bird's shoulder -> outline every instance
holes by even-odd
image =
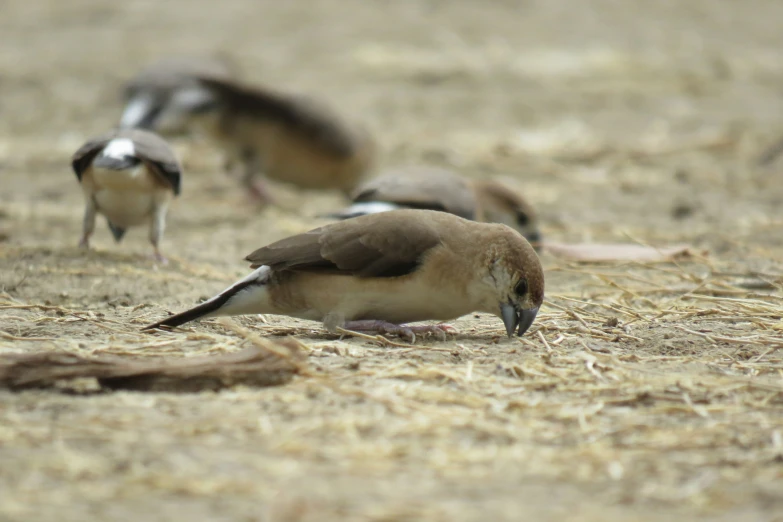
[[[179,162],[172,148],[163,138],[152,132],[140,129],[125,129],[116,132],[116,137],[130,139],[133,143],[136,156],[150,169],[160,182],[169,187],[177,196],[181,192],[182,176],[182,170]]]
[[[363,277],[397,277],[415,272],[425,257],[444,242],[444,222],[462,221],[461,219],[441,212],[418,210],[397,210],[364,216],[332,224],[281,240],[257,250],[245,258],[255,267],[266,265],[278,270],[323,271]]]

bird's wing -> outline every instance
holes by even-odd
[[[224,79],[229,79],[237,75],[237,66],[230,57],[223,55],[209,55],[207,56],[170,56],[151,63],[144,68],[125,85],[125,98],[128,99],[140,91],[149,91],[167,93],[191,84],[194,77],[200,75]]]
[[[110,133],[88,141],[83,145],[73,154],[71,163],[78,180],[81,181],[82,175],[90,166],[94,159],[114,136],[115,133]]]
[[[171,188],[176,196],[181,192],[181,183],[182,177],[181,168],[172,150],[165,140],[153,133],[139,129],[129,129],[117,132],[118,137],[127,137],[133,141],[136,155],[140,160],[144,162],[163,184]]]
[[[351,157],[355,152],[356,145],[352,134],[339,118],[324,106],[308,98],[282,95],[267,89],[255,88],[215,77],[199,76],[196,81],[209,90],[231,111],[244,116],[274,123],[309,140],[338,157]]]
[[[323,271],[362,277],[393,277],[409,274],[416,270],[422,259],[430,250],[441,244],[440,235],[431,220],[431,211],[399,210],[376,214],[368,215],[332,224],[282,240],[257,250],[245,258],[255,267],[266,265],[278,270]]]

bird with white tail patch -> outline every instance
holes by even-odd
[[[164,232],[166,216],[170,202],[181,192],[181,168],[173,152],[166,142],[154,133],[137,129],[114,130],[87,142],[72,156],[72,166],[81,185],[85,198],[85,207],[82,236],[79,245],[88,249],[90,238],[94,231],[97,214],[104,214],[115,241],[120,242],[129,227],[149,224],[149,239],[153,246],[155,258],[161,262],[166,262],[159,245]]]

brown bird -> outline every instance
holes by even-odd
[[[482,222],[503,223],[517,230],[538,249],[541,239],[536,213],[523,197],[497,180],[469,180],[447,169],[419,166],[409,166],[388,170],[361,185],[352,195],[353,205],[341,211],[326,216],[345,219],[367,214],[403,208],[426,209],[448,212],[464,218]]]
[[[446,321],[478,310],[500,316],[510,337],[518,327],[518,335],[523,335],[533,322],[544,297],[544,275],[539,259],[529,243],[515,231],[505,225],[476,223],[444,212],[404,209],[368,215],[334,223],[279,241],[255,251],[246,258],[255,271],[212,298],[191,309],[149,325],[145,329],[177,326],[204,317],[252,314],[277,314],[323,322],[330,332],[340,327],[353,331],[386,333],[415,339],[417,333],[442,333],[450,328],[446,325],[403,326],[410,322],[429,320]]]
[[[120,128],[143,128],[165,134],[177,134],[190,130],[191,118],[195,115],[213,108],[216,100],[210,91],[200,85],[194,77],[202,75],[229,80],[236,77],[236,67],[224,57],[210,56],[178,56],[159,60],[142,69],[137,75],[125,84],[123,94],[125,106],[120,122]]]
[[[129,227],[150,223],[149,236],[154,249],[156,259],[165,263],[165,258],[160,254],[159,246],[164,230],[167,211],[171,199],[179,194],[181,189],[181,169],[173,152],[164,140],[151,132],[138,129],[114,130],[87,142],[72,156],[72,166],[81,185],[85,198],[85,211],[83,223],[83,233],[79,246],[87,248],[95,226],[96,214],[103,214],[116,241],[120,242]]]
[[[200,118],[200,128],[222,147],[226,155],[228,170],[237,164],[241,165],[243,182],[253,195],[262,200],[271,200],[264,184],[256,179],[261,172],[268,178],[292,184],[305,189],[338,189],[348,193],[372,167],[376,154],[375,142],[365,128],[357,124],[347,122],[328,107],[309,98],[287,95],[267,89],[250,87],[213,77],[200,77],[200,85],[211,92],[217,101],[216,106]]]

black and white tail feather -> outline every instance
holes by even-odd
[[[116,243],[120,243],[127,231],[127,229],[122,228],[113,224],[112,222],[107,219],[107,223],[110,230],[114,238]]]
[[[217,295],[202,303],[190,309],[144,327],[143,330],[174,328],[195,320],[218,316],[239,315],[258,313],[265,313],[259,309],[259,303],[264,303],[265,299],[259,299],[259,292],[264,293],[271,274],[271,269],[267,266],[261,266],[244,278],[238,281]]]
[[[404,208],[397,204],[379,201],[371,201],[369,202],[358,202],[342,210],[327,214],[322,215],[321,217],[337,219],[343,220],[370,214],[372,214]]]
[[[133,155],[125,155],[125,154],[116,156],[110,155],[110,152],[98,154],[93,161],[91,165],[95,168],[103,168],[103,169],[119,171],[135,168],[141,165],[142,161],[137,157]]]

